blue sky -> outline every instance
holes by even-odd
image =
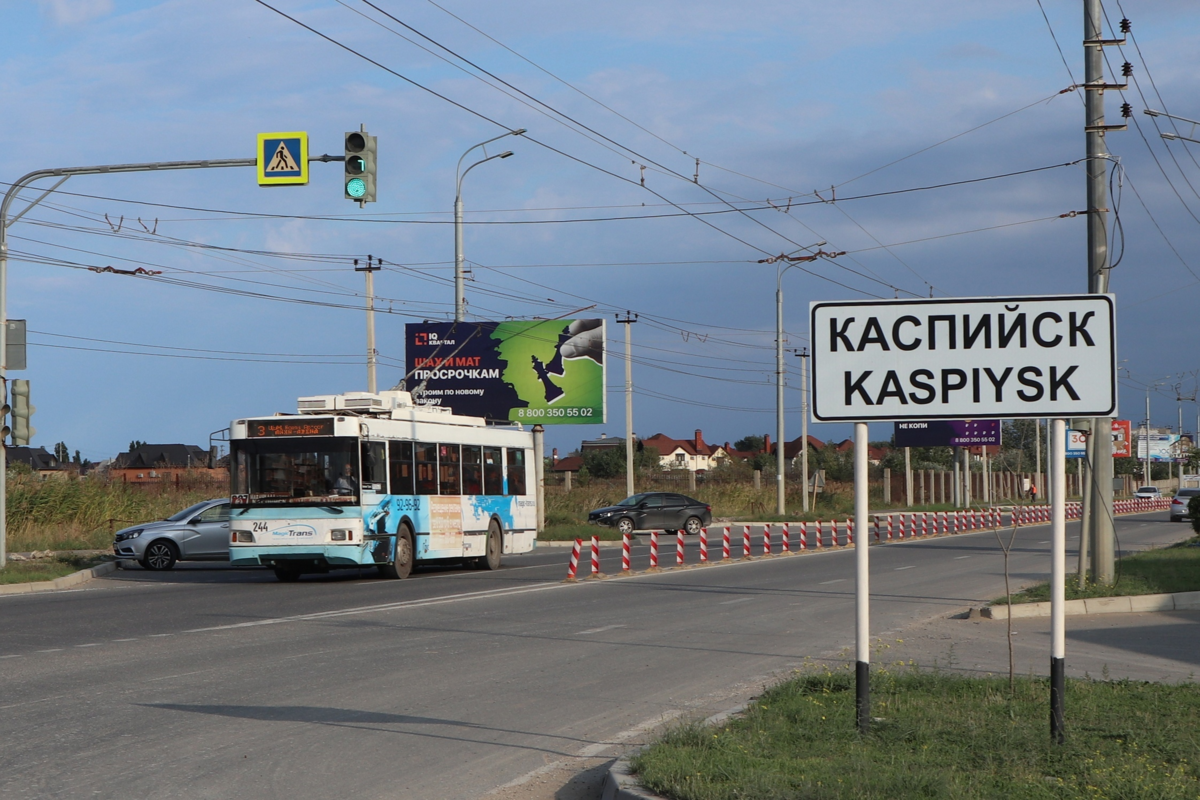
[[[470,319],[595,314],[635,311],[635,431],[722,442],[774,431],[773,333],[776,268],[757,259],[822,240],[848,256],[813,266],[820,277],[792,270],[783,277],[788,347],[804,347],[808,301],[911,294],[950,296],[1081,292],[1085,287],[1085,221],[1058,215],[1085,208],[1083,168],[1072,166],[943,189],[856,200],[844,198],[1064,164],[1084,156],[1082,103],[1076,93],[1057,94],[1082,76],[1082,3],[1042,0],[1068,66],[1064,66],[1037,3],[729,2],[483,3],[472,0],[372,0],[375,6],[595,132],[581,133],[531,101],[522,102],[396,35],[437,48],[359,0],[268,0],[273,6],[467,109],[425,92],[249,0],[0,0],[1,182],[43,167],[252,156],[257,132],[308,130],[312,153],[341,153],[342,133],[363,124],[379,138],[379,202],[361,209],[341,197],[339,164],[314,164],[308,187],[260,189],[250,169],[74,178],[10,229],[9,317],[28,319],[30,378],[40,446],[63,441],[93,461],[113,456],[132,440],[201,443],[235,417],[294,410],[296,396],[365,389],[363,287],[350,262],[372,253],[390,264],[376,279],[381,387],[402,377],[404,323],[452,316],[454,167],[468,147],[510,128],[526,127],[532,140],[504,139],[517,156],[474,169],[464,185]],[[1118,298],[1123,417],[1141,419],[1146,385],[1167,378],[1193,391],[1200,257],[1200,145],[1162,142],[1145,107],[1199,119],[1200,8],[1190,2],[1108,2],[1112,23],[1127,15],[1140,50],[1107,51],[1114,68],[1128,58],[1142,92],[1125,92],[1141,127],[1107,137],[1125,169],[1120,208],[1126,248],[1111,281]],[[549,444],[565,452],[587,438],[624,429],[620,327],[611,324],[609,423],[550,429]],[[790,359],[788,439],[800,433],[797,359]],[[1155,423],[1175,422],[1174,389],[1152,394]],[[789,204],[790,209],[691,217],[670,214]],[[153,279],[90,272],[107,266],[163,270]],[[813,436],[840,440],[848,426],[812,425]],[[1106,96],[1110,123],[1119,117],[1120,93]]]

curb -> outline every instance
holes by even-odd
[[[1064,615],[1074,615],[1118,613],[1157,612],[1179,610],[1200,610],[1200,591],[1131,596],[1095,598],[1065,601]],[[1049,617],[1051,613],[1051,602],[1009,605],[989,606],[978,609],[981,617],[991,619]]]
[[[119,562],[112,561],[49,581],[42,581],[14,584],[0,585],[0,595],[20,594],[52,591],[73,588],[94,578],[106,575],[117,570]]]

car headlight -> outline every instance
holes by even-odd
[[[119,542],[137,538],[143,533],[143,529],[136,529],[120,533],[115,536],[115,541]]]

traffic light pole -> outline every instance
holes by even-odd
[[[21,177],[11,185],[0,202],[0,383],[7,384],[7,267],[8,257],[7,228],[72,176],[87,175],[235,167],[257,167],[257,158],[217,159],[193,161],[158,162],[73,167],[36,170]],[[6,512],[7,490],[7,455],[4,442],[0,442],[0,571],[7,566],[7,517]],[[38,179],[60,177],[58,182],[9,220],[7,212],[18,194]],[[308,158],[309,162],[318,161],[322,162],[343,161],[343,156],[322,155]]]

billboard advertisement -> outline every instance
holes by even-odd
[[[930,420],[926,421],[894,422],[894,434],[895,446],[900,447],[973,446],[999,446],[1001,439],[1000,420]]]
[[[1176,434],[1163,434],[1151,433],[1147,435],[1144,429],[1136,433],[1138,460],[1163,461],[1174,461],[1180,453],[1180,436]]]
[[[1131,421],[1114,419],[1112,423],[1113,451],[1113,457],[1132,457],[1131,445],[1132,441],[1131,430]]]
[[[406,325],[406,385],[417,403],[448,407],[458,414],[533,424],[597,424],[605,422],[605,321],[601,319],[521,320],[498,322],[415,323]]]

